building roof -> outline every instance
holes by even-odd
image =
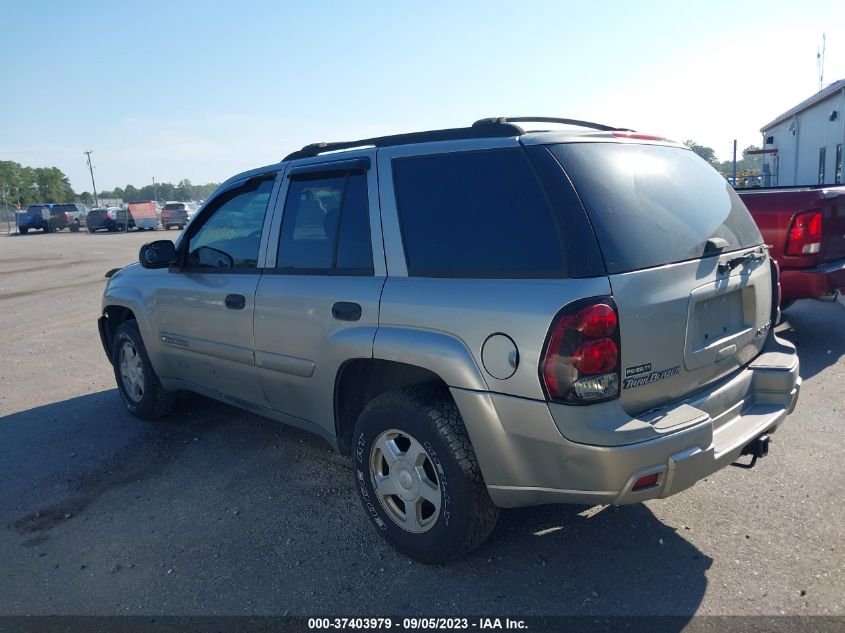
[[[841,79],[833,83],[809,98],[803,101],[789,110],[785,112],[766,125],[765,124],[759,131],[764,132],[776,126],[785,120],[795,115],[824,100],[845,87],[845,79]]]

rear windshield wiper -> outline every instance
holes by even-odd
[[[764,252],[756,251],[751,251],[744,255],[729,259],[727,262],[718,264],[718,273],[728,273],[746,262],[765,260],[766,256]]]

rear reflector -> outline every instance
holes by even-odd
[[[786,250],[787,255],[819,254],[822,240],[822,211],[814,210],[795,214],[788,234]]]
[[[558,313],[548,334],[540,366],[540,375],[547,397],[551,400],[567,404],[588,404],[618,397],[620,380],[619,370],[620,342],[618,316],[614,301],[609,297],[599,297],[575,302],[567,306]]]
[[[658,482],[659,474],[655,473],[653,474],[644,476],[638,479],[634,484],[632,490],[636,491],[655,486]]]

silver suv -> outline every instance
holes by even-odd
[[[104,295],[99,330],[125,405],[140,419],[167,415],[178,390],[196,392],[316,433],[353,461],[355,482],[366,513],[378,532],[400,552],[424,562],[441,562],[461,556],[484,541],[495,525],[500,508],[552,503],[629,504],[676,494],[725,465],[766,455],[770,435],[794,408],[800,385],[796,350],[772,332],[779,315],[777,270],[751,217],[726,180],[685,147],[661,138],[582,121],[538,119],[582,126],[586,131],[523,132],[518,118],[482,120],[469,127],[308,146],[275,164],[235,176],[221,186],[176,241],[155,241],[142,247],[139,262],[111,275]]]

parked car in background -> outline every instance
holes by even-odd
[[[129,224],[128,212],[122,211],[116,207],[110,207],[108,208],[96,208],[91,210],[87,216],[87,226],[88,232],[92,233],[101,230],[105,230],[109,232],[115,232],[123,230],[127,226],[132,227],[135,223]]]
[[[78,232],[82,227],[86,226],[87,216],[89,210],[87,206],[80,203],[62,203],[53,205],[51,210],[54,216],[60,213],[66,214],[70,220],[68,227],[72,232]]]
[[[778,272],[751,217],[731,186],[688,147],[661,138],[583,121],[552,119],[589,130],[526,132],[512,118],[480,120],[470,127],[306,146],[281,162],[235,176],[220,187],[175,242],[160,239],[142,247],[138,262],[109,276],[98,328],[123,401],[131,413],[146,420],[167,415],[177,390],[192,390],[315,433],[351,459],[354,485],[374,530],[407,556],[432,564],[458,558],[481,543],[494,528],[500,509],[553,503],[628,504],[672,496],[735,461],[766,456],[770,436],[795,408],[801,382],[796,348],[776,335]]]
[[[132,218],[134,226],[139,230],[154,230],[158,228],[159,222],[159,215],[158,204],[154,201],[149,200],[145,201],[137,201],[131,202],[127,205],[127,209]]]
[[[781,307],[786,308],[796,300],[807,298],[832,301],[845,290],[845,186],[807,186],[802,187],[758,188],[737,191],[757,224],[766,243],[771,245],[770,254],[780,265]]]
[[[65,229],[75,232],[80,229],[80,220],[72,214],[77,212],[75,205],[70,204],[35,204],[30,206],[24,211],[18,213],[16,218],[19,232],[25,234],[32,230],[41,230],[45,232],[59,231]]]
[[[164,207],[161,213],[161,223],[164,229],[169,230],[172,226],[181,229],[188,223],[196,209],[191,207],[189,203],[174,201],[170,201],[165,203]]]

